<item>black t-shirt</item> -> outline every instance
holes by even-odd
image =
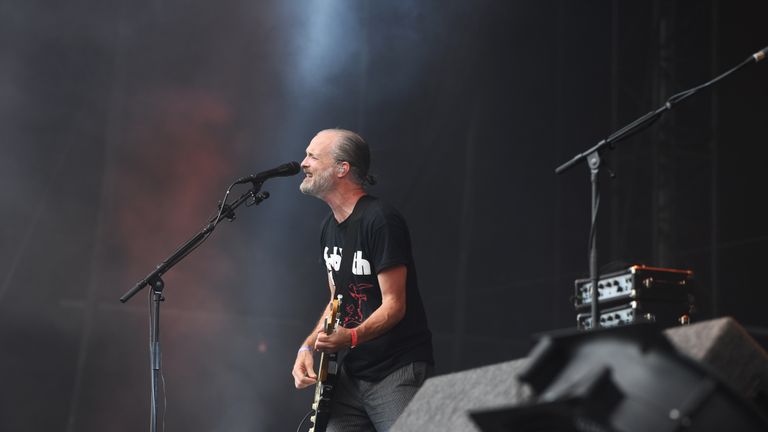
[[[380,271],[399,265],[407,266],[406,295],[406,310],[404,318],[387,332],[350,350],[344,358],[344,366],[349,374],[357,378],[376,382],[396,369],[414,361],[433,363],[431,335],[418,288],[409,232],[404,219],[394,208],[371,196],[363,196],[358,202],[352,214],[339,225],[330,213],[322,225],[321,248],[326,269],[332,271],[337,293],[343,295],[340,317],[340,324],[347,328],[357,327],[381,305],[382,297],[377,277]],[[341,263],[347,226],[357,227],[359,231],[350,263]],[[368,200],[363,207],[358,204],[364,200]]]

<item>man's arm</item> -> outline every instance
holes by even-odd
[[[295,383],[295,387],[299,389],[307,387],[316,383],[317,379],[314,369],[312,350],[315,345],[318,333],[324,334],[323,330],[323,326],[325,319],[330,312],[330,301],[326,306],[316,325],[307,338],[303,341],[302,348],[298,352],[292,371]],[[302,349],[307,346],[310,349]]]
[[[406,284],[407,268],[404,264],[381,271],[377,276],[382,295],[382,305],[367,318],[361,325],[356,328],[358,344],[371,340],[383,334],[396,325],[405,316],[406,302]],[[335,352],[351,345],[351,330],[339,326],[334,334],[328,335],[321,331],[317,333],[316,341],[314,346],[317,350],[327,352]]]

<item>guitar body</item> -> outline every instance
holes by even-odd
[[[335,387],[339,369],[338,358],[337,353],[321,353],[320,362],[314,400],[312,407],[314,413],[310,419],[312,425],[308,432],[325,432],[330,416],[331,401]],[[334,332],[339,322],[339,312],[342,296],[340,295],[332,301],[329,315],[325,319],[324,330],[326,334],[330,334]]]

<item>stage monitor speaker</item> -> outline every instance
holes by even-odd
[[[486,411],[511,407],[528,406],[535,401],[535,394],[531,386],[522,382],[518,377],[529,365],[530,359],[525,358],[456,373],[439,376],[427,380],[394,426],[391,432],[424,431],[429,432],[446,431],[469,432],[482,432],[468,414],[473,411]],[[724,382],[726,386],[735,390],[735,394],[764,407],[768,370],[768,356],[748,335],[745,330],[729,317],[676,328],[669,329],[664,332],[670,342],[683,354],[697,361],[691,361],[694,370],[704,368],[703,375],[712,376],[718,391],[728,391],[720,388],[718,382]],[[587,379],[592,385],[591,391],[604,397],[614,395],[617,390],[608,379],[612,376],[599,369]],[[590,333],[581,333],[587,338]],[[730,397],[724,399],[733,402]]]
[[[517,375],[526,365],[528,360],[525,358],[450,374],[433,377],[427,380],[392,428],[390,432],[453,432],[480,432],[469,417],[468,412],[475,409],[501,407],[513,404],[521,404],[533,397],[529,387],[519,382]]]
[[[690,325],[670,328],[663,332],[673,345],[682,353],[710,368],[739,393],[755,404],[766,413],[768,413],[768,355],[743,327],[729,316]]]

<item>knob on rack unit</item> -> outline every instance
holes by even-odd
[[[670,269],[637,265],[633,265],[624,270],[604,275],[598,281],[598,300],[601,305],[600,322],[602,327],[613,327],[641,321],[655,321],[670,327],[678,323],[688,324],[690,315],[695,311],[693,274],[691,270]],[[592,319],[590,309],[592,299],[591,288],[592,284],[590,279],[579,279],[575,281],[574,304],[577,314],[577,327],[587,329],[592,327]]]

